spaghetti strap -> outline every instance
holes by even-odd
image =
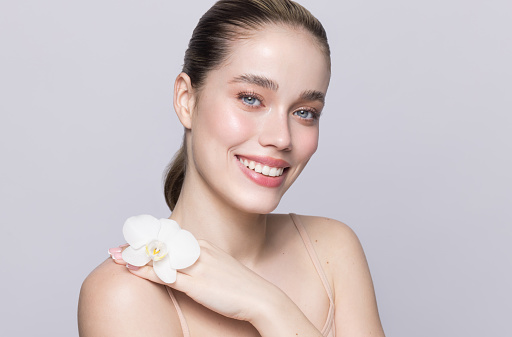
[[[309,236],[305,228],[300,219],[300,217],[293,213],[290,213],[290,216],[302,239],[310,257],[319,276],[326,291],[327,295],[329,299],[329,309],[326,321],[323,328],[321,332],[323,336],[335,336],[334,315],[334,300],[333,293],[321,264],[315,251],[313,245]]]
[[[180,322],[183,334],[183,337],[190,337],[190,335],[187,323],[182,311],[172,291],[172,288],[166,286],[167,291],[172,301],[172,302],[176,309]]]

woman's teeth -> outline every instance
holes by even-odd
[[[250,169],[255,171],[255,172],[263,174],[263,175],[272,177],[281,176],[283,173],[284,169],[282,166],[281,168],[271,167],[252,161],[246,160],[248,159],[243,159],[239,157],[239,161],[245,166]]]

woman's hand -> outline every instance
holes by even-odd
[[[257,317],[261,315],[261,311],[269,311],[269,306],[280,307],[280,302],[291,301],[280,289],[251,270],[234,258],[209,242],[202,240],[198,240],[201,250],[200,258],[191,266],[182,270],[178,270],[176,283],[167,284],[160,280],[150,264],[142,267],[137,267],[127,264],[122,258],[121,252],[127,245],[110,249],[109,253],[117,264],[125,264],[133,274],[156,283],[167,285],[186,294],[197,302],[222,315],[239,320],[252,321]]]

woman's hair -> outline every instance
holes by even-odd
[[[184,63],[182,71],[190,77],[192,86],[195,90],[199,92],[209,71],[216,69],[221,66],[228,56],[233,42],[240,39],[249,37],[256,31],[264,29],[267,25],[283,25],[305,30],[317,39],[318,45],[325,54],[330,69],[330,51],[325,30],[319,21],[305,8],[293,1],[287,0],[221,0],[216,3],[202,16],[194,30],[184,57]],[[187,158],[186,143],[184,138],[183,144],[167,168],[164,188],[164,192],[167,204],[172,211],[177,203],[185,177]]]

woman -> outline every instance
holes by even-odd
[[[175,283],[166,285],[156,276],[151,266],[122,268],[121,248],[110,250],[116,263],[109,259],[92,272],[83,284],[79,306],[79,329],[82,336],[383,336],[370,275],[362,249],[354,233],[345,224],[324,218],[292,215],[268,214],[276,208],[281,198],[301,172],[317,148],[320,117],[330,77],[330,55],[324,28],[310,13],[298,4],[287,0],[224,0],[217,3],[203,16],[195,29],[185,56],[183,71],[176,79],[174,90],[174,108],[185,129],[184,142],[169,170],[165,184],[166,200],[172,211],[171,218],[200,239],[201,255],[195,264],[179,272]]]

